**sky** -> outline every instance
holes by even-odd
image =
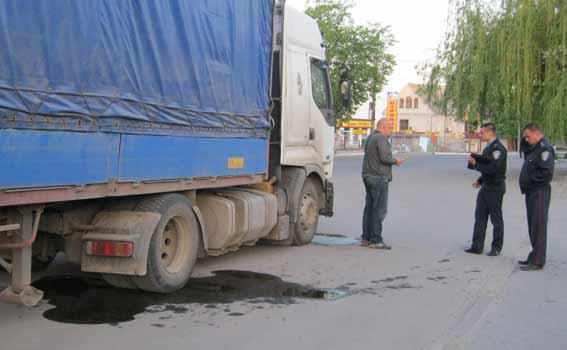
[[[397,43],[390,51],[396,56],[397,65],[384,90],[380,95],[379,108],[377,112],[378,116],[386,104],[386,97],[388,92],[399,92],[406,83],[421,83],[422,79],[414,67],[419,64],[431,60],[435,57],[435,51],[443,39],[446,28],[446,20],[449,8],[449,0],[354,0],[355,6],[353,10],[353,16],[356,23],[361,24],[376,22],[386,26],[390,26]],[[287,3],[301,10],[305,9],[305,0],[287,0]],[[357,117],[368,117],[368,106],[364,105],[357,113]]]

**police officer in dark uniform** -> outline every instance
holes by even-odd
[[[525,154],[524,163],[521,171],[520,180],[520,188],[525,197],[527,213],[529,233],[532,249],[527,259],[519,262],[523,266],[521,270],[528,271],[541,270],[545,266],[546,258],[548,213],[550,204],[551,194],[551,182],[553,178],[555,161],[555,152],[553,147],[543,135],[540,127],[536,124],[531,123],[526,126],[524,130],[525,139],[533,147]]]
[[[480,178],[472,186],[480,189],[477,198],[475,214],[475,222],[473,235],[472,246],[465,252],[473,254],[482,254],[484,249],[484,244],[488,219],[490,217],[493,227],[493,238],[491,250],[487,255],[492,256],[496,256],[500,255],[503,245],[504,235],[504,224],[502,212],[502,208],[503,200],[506,189],[507,150],[497,137],[495,124],[491,123],[486,123],[481,126],[481,140],[488,142],[483,152],[483,157],[482,161],[470,156],[468,160],[469,164],[469,168],[479,171],[481,174]]]
[[[526,155],[531,151],[532,147],[523,136],[521,139],[519,152],[520,156],[520,158],[525,158]]]

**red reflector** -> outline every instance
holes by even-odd
[[[133,257],[134,245],[132,242],[124,242],[102,241],[86,241],[86,254],[93,256],[123,257]]]

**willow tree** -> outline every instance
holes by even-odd
[[[468,115],[474,123],[478,115],[482,121],[494,121],[506,134],[515,135],[519,127],[529,121],[539,122],[553,140],[565,140],[567,127],[567,2],[563,0],[503,0],[499,1],[467,0],[452,0],[448,31],[444,42],[439,49],[437,59],[424,67],[426,83],[422,91],[430,101],[443,112],[465,120]]]

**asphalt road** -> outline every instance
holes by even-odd
[[[385,223],[385,240],[394,247],[391,252],[375,251],[350,244],[359,235],[364,192],[360,179],[361,157],[338,157],[335,168],[336,198],[336,217],[321,220],[319,233],[343,235],[353,238],[318,237],[319,244],[296,248],[260,246],[200,262],[196,271],[195,288],[166,298],[108,288],[97,280],[87,280],[76,273],[68,275],[77,269],[62,262],[55,263],[46,273],[57,277],[39,282],[50,298],[35,308],[0,304],[0,349],[20,350],[43,349],[71,350],[112,349],[421,349],[564,349],[567,342],[567,240],[563,234],[567,223],[567,166],[560,164],[552,198],[547,268],[540,272],[520,272],[515,262],[529,251],[522,198],[517,187],[520,160],[509,160],[509,182],[504,207],[506,231],[503,255],[496,258],[466,255],[461,251],[470,244],[476,190],[470,187],[477,174],[465,169],[463,156],[411,155],[407,163],[395,171],[388,217]],[[219,270],[239,270],[221,273],[214,277],[206,277]],[[6,275],[1,275],[0,284],[4,283]]]

